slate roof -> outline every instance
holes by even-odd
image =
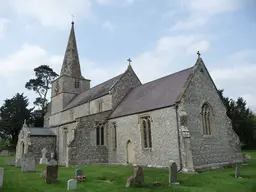
[[[117,76],[102,83],[98,85],[93,87],[86,91],[74,97],[71,101],[64,109],[65,110],[78,106],[87,102],[91,100],[96,99],[105,95],[108,94],[109,91],[121,77],[124,74],[121,74]]]
[[[39,128],[33,127],[35,128],[28,127],[29,131],[31,132],[31,136],[55,136],[55,134],[51,129],[47,128]]]
[[[173,105],[176,102],[177,98],[182,91],[188,78],[193,71],[193,67],[186,69],[178,72],[144,84],[133,89],[127,94],[123,100],[118,106],[112,113],[109,118],[113,118],[142,112],[148,111]]]

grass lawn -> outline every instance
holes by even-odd
[[[180,185],[168,185],[168,169],[162,169],[148,168],[144,169],[145,180],[146,186],[139,188],[126,188],[125,186],[127,178],[132,175],[132,168],[130,167],[113,165],[94,165],[79,167],[83,169],[84,173],[87,177],[86,181],[78,183],[78,189],[73,192],[103,192],[107,191],[116,192],[124,192],[129,191],[134,192],[141,191],[145,192],[154,191],[168,192],[172,191],[179,192],[256,192],[256,151],[248,151],[245,153],[250,154],[252,158],[247,165],[241,167],[241,176],[244,178],[236,179],[234,178],[235,168],[221,169],[211,171],[198,174],[178,174]],[[36,172],[28,173],[22,173],[20,169],[10,166],[5,166],[5,161],[7,158],[0,157],[0,166],[4,166],[5,170],[4,177],[4,182],[3,186],[0,190],[2,192],[61,192],[66,191],[66,182],[70,179],[74,177],[76,167],[70,168],[63,167],[59,168],[59,184],[46,184],[44,180],[40,176],[40,174],[45,167],[41,165],[37,165]],[[161,182],[162,186],[152,186],[155,181]]]

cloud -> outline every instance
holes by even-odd
[[[179,13],[182,12],[188,14],[188,16],[183,19],[178,21],[174,24],[172,28],[173,30],[184,29],[195,28],[193,27],[201,26],[207,23],[211,18],[212,17],[218,14],[235,11],[242,8],[245,4],[245,1],[239,0],[225,0],[227,1],[219,0],[210,1],[200,0],[182,0],[180,4],[181,9],[180,7]]]
[[[217,87],[224,89],[224,95],[230,96],[235,99],[241,96],[245,99],[250,107],[256,112],[256,101],[252,98],[256,98],[256,91],[255,87],[254,82],[256,82],[256,50],[245,50],[238,52],[234,53],[226,58],[224,60],[214,64],[214,66],[223,66],[221,67],[216,67],[210,71],[213,78],[216,83]]]
[[[46,51],[42,48],[38,46],[29,44],[24,44],[18,51],[9,55],[4,58],[0,58],[0,76],[5,78],[8,80],[12,81],[15,76],[17,79],[23,76],[27,76],[27,74],[31,74],[32,70],[36,67],[40,65],[47,64],[51,66],[56,67],[58,61],[60,60],[56,60],[57,56],[52,56],[48,55]]]
[[[68,0],[36,0],[38,1],[30,0],[10,0],[5,3],[8,3],[14,13],[18,16],[28,16],[33,18],[37,20],[44,26],[55,26],[63,28],[63,27],[68,26],[66,22],[71,21],[71,14],[75,14],[77,19],[89,19],[92,15],[92,5],[91,0],[76,0],[75,2]]]
[[[114,27],[110,21],[108,20],[107,20],[103,23],[102,27],[107,30],[107,31],[112,32],[114,31]]]
[[[6,27],[6,25],[11,21],[5,18],[0,18],[0,37],[1,39],[4,35],[4,31]]]
[[[108,5],[114,2],[116,0],[96,0],[98,4],[103,5]]]

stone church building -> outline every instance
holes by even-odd
[[[79,59],[73,22],[59,78],[52,82],[51,99],[45,118],[44,128],[35,128],[24,125],[20,133],[16,151],[16,159],[21,158],[23,154],[30,152],[35,155],[38,163],[41,156],[41,150],[46,147],[50,156],[51,151],[56,153],[59,164],[64,166],[100,163],[119,164],[133,164],[156,167],[168,166],[170,160],[174,160],[181,171],[191,171],[221,166],[227,164],[242,162],[242,156],[239,138],[233,130],[230,119],[226,116],[226,109],[219,96],[215,85],[200,55],[194,65],[189,68],[147,83],[142,84],[130,64],[123,73],[104,82],[94,87],[90,87],[90,80],[82,76]]]

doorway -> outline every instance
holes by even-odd
[[[127,163],[135,163],[135,154],[133,148],[132,143],[129,139],[127,142],[126,148],[127,152]]]

